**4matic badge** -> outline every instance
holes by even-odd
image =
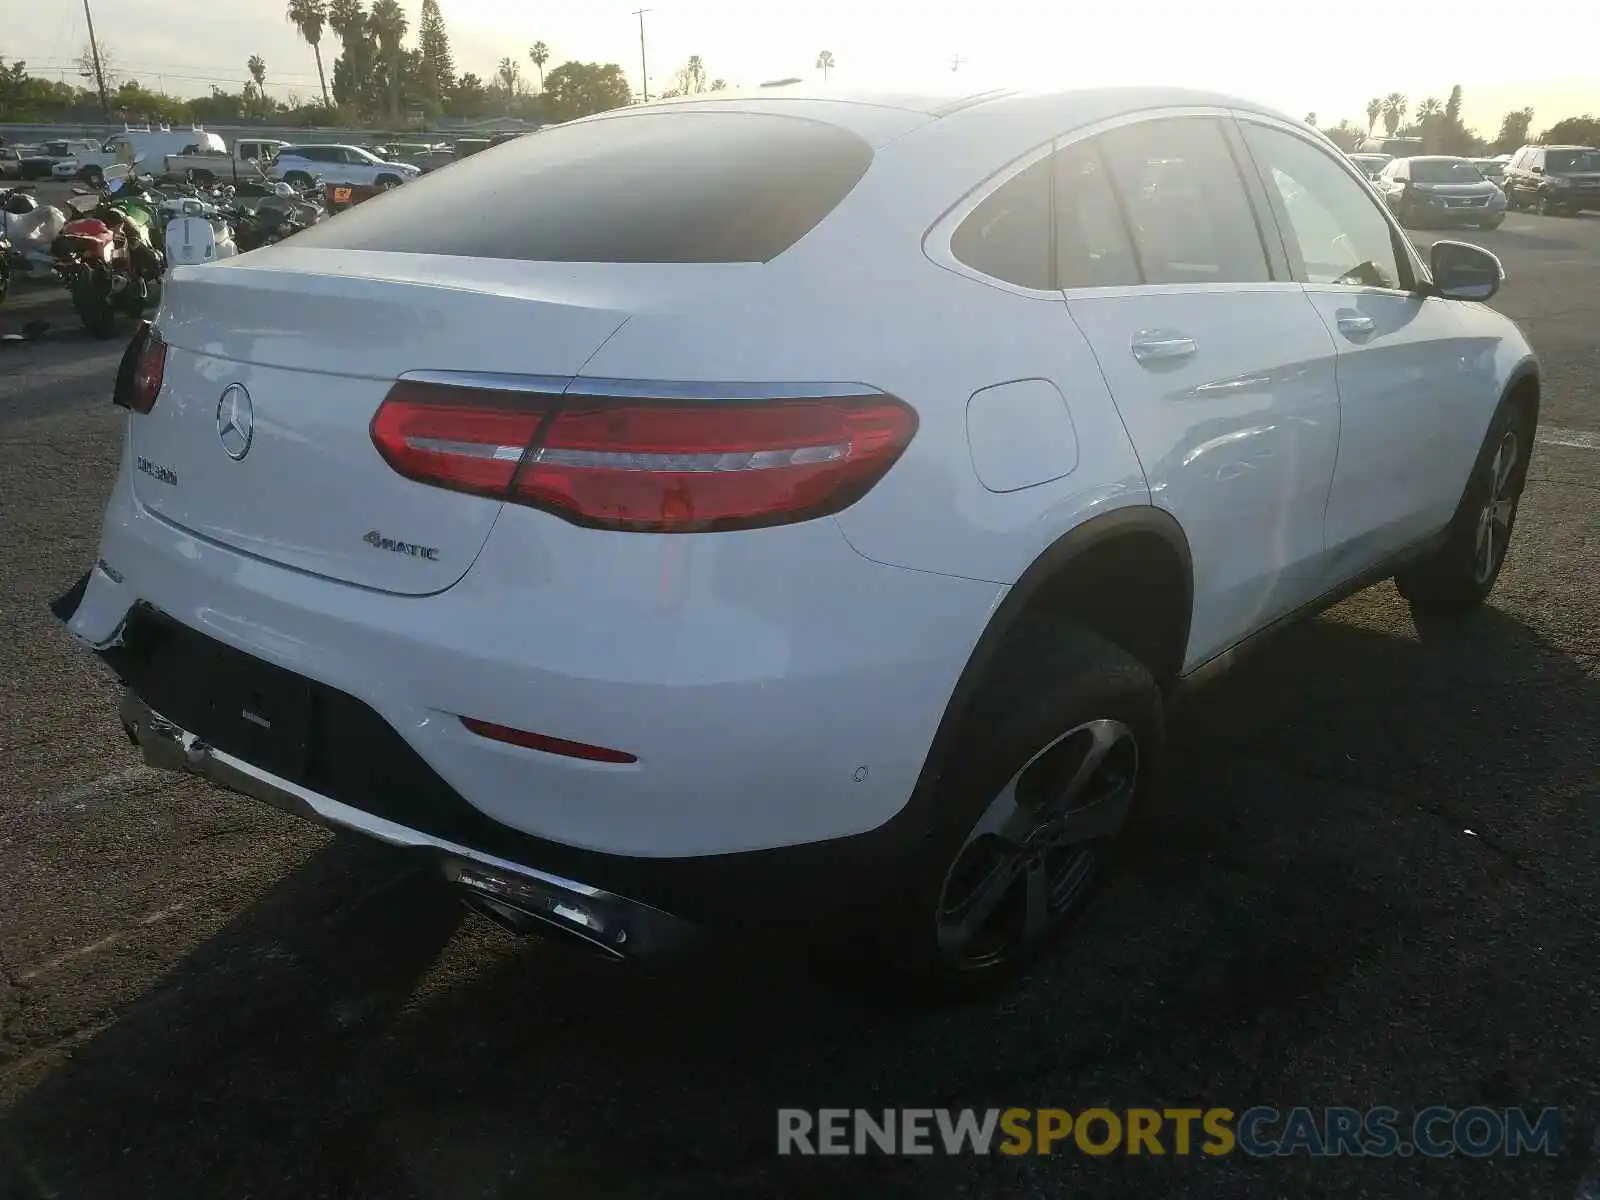
[[[406,555],[431,561],[438,561],[439,551],[435,548],[398,540],[382,535],[378,530],[368,531],[362,540],[375,549]]]

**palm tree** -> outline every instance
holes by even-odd
[[[1383,119],[1387,134],[1392,136],[1403,120],[1409,106],[1408,100],[1402,93],[1392,92],[1382,100]]]
[[[358,40],[364,29],[367,17],[361,0],[327,0],[327,24],[340,39],[347,52],[352,42]]]
[[[288,0],[287,18],[296,28],[303,40],[313,47],[325,107],[332,107],[320,51],[320,42],[327,23],[327,13],[325,0]]]
[[[549,47],[543,41],[537,41],[529,48],[529,56],[539,75],[539,89],[542,94],[544,88],[544,80],[543,69],[550,57]]]
[[[1369,121],[1368,130],[1368,136],[1372,134],[1377,121],[1384,109],[1384,102],[1378,98],[1368,100],[1365,111]]]
[[[372,32],[377,42],[388,78],[391,119],[398,120],[402,61],[401,43],[408,29],[408,20],[397,0],[375,0],[369,20]]]
[[[816,64],[816,69],[821,70],[824,75],[825,82],[827,81],[830,73],[836,64],[833,52],[824,50],[819,53]]]
[[[1444,110],[1442,102],[1436,98],[1430,97],[1423,100],[1417,107],[1416,116],[1420,122],[1429,118],[1442,114]]]
[[[263,59],[258,55],[252,55],[247,62],[247,68],[254,85],[254,91],[259,103],[260,110],[264,116],[266,107],[265,85],[266,65]]]

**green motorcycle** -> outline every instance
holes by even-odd
[[[68,202],[75,217],[64,225],[53,247],[56,273],[70,290],[73,305],[85,330],[95,339],[114,338],[119,314],[139,320],[147,309],[159,300],[159,286],[164,267],[162,228],[153,201],[142,192],[123,192],[120,179],[100,193],[80,192],[81,197],[94,196],[92,203]]]

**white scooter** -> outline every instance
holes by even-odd
[[[10,190],[0,194],[0,230],[11,241],[16,267],[28,280],[46,282],[53,279],[54,263],[51,246],[68,219],[67,214],[56,206],[38,204],[30,192]]]

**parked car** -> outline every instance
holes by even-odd
[[[339,144],[321,145],[296,144],[280,148],[268,174],[300,187],[308,185],[319,176],[329,185],[396,187],[421,175],[420,169],[409,163],[389,162],[359,147]]]
[[[1392,155],[1377,153],[1353,153],[1348,157],[1371,179],[1376,179],[1393,159]]]
[[[489,138],[460,138],[455,141],[453,145],[454,156],[458,159],[462,159],[478,153],[489,148],[491,144]]]
[[[699,110],[642,105],[547,129],[227,264],[173,270],[156,326],[132,346],[120,388],[128,441],[91,568],[54,609],[128,688],[121,721],[149,760],[430,859],[477,910],[514,929],[558,932],[612,957],[660,957],[730,928],[836,936],[941,988],[1005,979],[1077,913],[1162,755],[1165,702],[1295,618],[1391,575],[1419,615],[1467,613],[1492,591],[1513,531],[1540,408],[1539,366],[1513,321],[1488,307],[1504,276],[1492,253],[1449,240],[1421,256],[1347,158],[1288,116],[1209,93],[1167,88],[921,99],[772,92]],[[457,218],[512,210],[515,222]]]
[[[9,178],[21,178],[20,154],[14,148],[0,146],[0,179]]]
[[[1376,182],[1377,188],[1402,225],[1409,227],[1434,226],[1471,226],[1483,229],[1495,229],[1503,222],[1507,206],[1506,194],[1484,177],[1469,159],[1444,156],[1419,156],[1394,160],[1383,171]]]
[[[1386,136],[1384,137],[1370,137],[1363,140],[1357,148],[1359,152],[1385,154],[1395,158],[1402,158],[1425,154],[1425,143],[1421,137],[1402,137]]]
[[[22,152],[19,161],[19,178],[25,180],[52,179],[56,164],[70,159],[86,146],[93,147],[98,143],[69,139],[46,141],[34,150]]]
[[[1542,215],[1574,216],[1585,210],[1600,210],[1600,150],[1585,146],[1556,145],[1552,146],[1527,146],[1518,151],[1506,166],[1503,185],[1513,208],[1534,208]]]
[[[1498,158],[1473,158],[1469,160],[1485,178],[1498,185],[1504,176],[1505,162]]]

